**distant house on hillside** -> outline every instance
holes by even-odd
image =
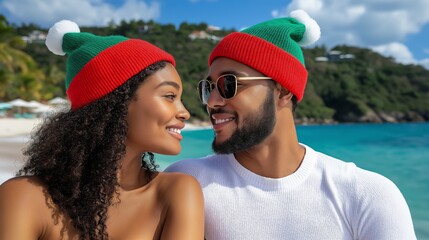
[[[317,62],[327,62],[330,60],[328,58],[324,56],[319,56],[321,57],[316,57],[315,60]]]
[[[216,26],[210,25],[207,27],[208,32],[209,31],[220,31],[221,29],[221,28]]]
[[[343,60],[351,60],[355,58],[356,57],[352,54],[344,54],[340,56],[340,59]]]
[[[345,61],[352,60],[356,57],[352,54],[344,54],[340,51],[334,50],[330,50],[332,51],[327,52],[326,56],[320,56],[315,58],[315,61],[320,62],[330,62]]]
[[[22,38],[25,42],[30,43],[41,43],[45,42],[47,35],[46,33],[38,30],[34,30],[27,36],[23,36]]]
[[[193,31],[190,35],[189,33],[189,37],[191,40],[200,39],[206,39],[214,41],[220,41],[221,39],[221,37],[219,37],[209,34],[205,31]]]
[[[148,33],[150,29],[150,27],[146,24],[142,26],[139,26],[138,28],[138,32],[144,34],[144,33]]]

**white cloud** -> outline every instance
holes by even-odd
[[[424,66],[425,68],[429,70],[429,58],[427,58],[419,61],[420,65]]]
[[[292,0],[291,4],[290,2],[288,9],[284,9],[288,11],[285,13],[288,13],[295,9],[303,9],[309,12],[316,12],[324,9],[326,6],[323,1],[319,0],[301,0],[303,1],[297,0]],[[341,3],[341,1],[338,2]]]
[[[288,16],[291,11],[298,8],[306,10],[310,15],[316,19],[321,27],[324,38],[320,39],[324,44],[333,45],[340,43],[346,43],[353,40],[352,44],[371,45],[381,44],[393,41],[402,41],[408,34],[417,33],[425,24],[429,22],[429,15],[426,13],[429,8],[429,1],[415,0],[410,0],[405,3],[401,0],[362,0],[358,2],[351,0],[294,0],[284,9],[280,9],[272,10],[279,16]]]
[[[373,51],[377,52],[384,56],[394,58],[396,62],[404,64],[417,64],[421,65],[427,69],[429,70],[429,58],[418,60],[414,59],[413,55],[412,54],[409,50],[407,46],[401,43],[396,42],[383,45],[374,46],[370,47]]]
[[[155,1],[149,4],[142,0],[125,0],[122,5],[116,7],[111,5],[102,0],[93,0],[89,1],[85,0],[58,0],[54,1],[50,0],[18,0],[4,0],[0,3],[1,7],[10,13],[12,22],[18,22],[27,23],[36,22],[44,27],[48,27],[57,21],[64,19],[70,19],[82,26],[100,26],[105,25],[111,21],[117,22],[121,20],[144,19],[142,20],[157,19],[160,15],[160,7],[159,3]]]
[[[272,10],[271,15],[275,18],[279,17],[280,15],[280,11],[278,10]]]
[[[288,16],[291,11],[297,9],[303,9],[309,13],[309,15],[316,19],[320,26],[322,34],[318,44],[322,44],[328,47],[332,47],[339,44],[343,44],[366,47],[377,46],[378,50],[386,55],[390,54],[399,62],[417,63],[412,54],[406,46],[400,43],[405,40],[408,35],[417,33],[422,29],[424,25],[429,23],[429,14],[426,13],[429,8],[429,1],[425,0],[363,0],[359,1],[349,0],[292,0],[291,3],[282,9],[274,9],[272,12],[273,17]]]
[[[415,64],[416,62],[413,57],[412,54],[407,47],[403,44],[397,42],[393,42],[388,44],[375,46],[371,47],[371,49],[387,57],[393,57],[397,62],[405,64]]]

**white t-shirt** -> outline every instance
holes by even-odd
[[[302,145],[306,148],[306,154],[300,167],[296,172],[286,177],[276,179],[263,177],[256,174],[243,167],[235,158],[233,154],[227,155],[213,155],[202,158],[182,160],[173,164],[165,170],[169,172],[183,172],[194,176],[199,182],[203,190],[205,202],[205,236],[207,240],[257,240],[261,239],[350,240],[412,240],[416,238],[409,209],[403,196],[395,184],[388,179],[378,174],[358,168],[354,163],[347,163],[315,151],[307,146]]]

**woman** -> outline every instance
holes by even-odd
[[[0,239],[203,239],[203,199],[201,189],[195,179],[187,175],[157,172],[152,152],[171,155],[180,153],[181,130],[190,114],[181,102],[182,86],[180,78],[175,68],[174,57],[145,41],[117,36],[103,37],[81,32],[75,23],[65,20],[57,23],[49,31],[46,43],[49,49],[56,54],[68,56],[66,75],[67,94],[71,103],[71,110],[51,116],[33,135],[30,144],[24,152],[28,159],[16,178],[10,179],[0,186]]]

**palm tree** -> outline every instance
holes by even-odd
[[[22,38],[13,34],[13,29],[9,25],[5,17],[0,14],[0,93],[0,99],[7,100],[18,97],[22,97],[28,99],[40,99],[41,82],[45,77],[42,71],[39,70],[34,59],[23,51],[26,45]]]

